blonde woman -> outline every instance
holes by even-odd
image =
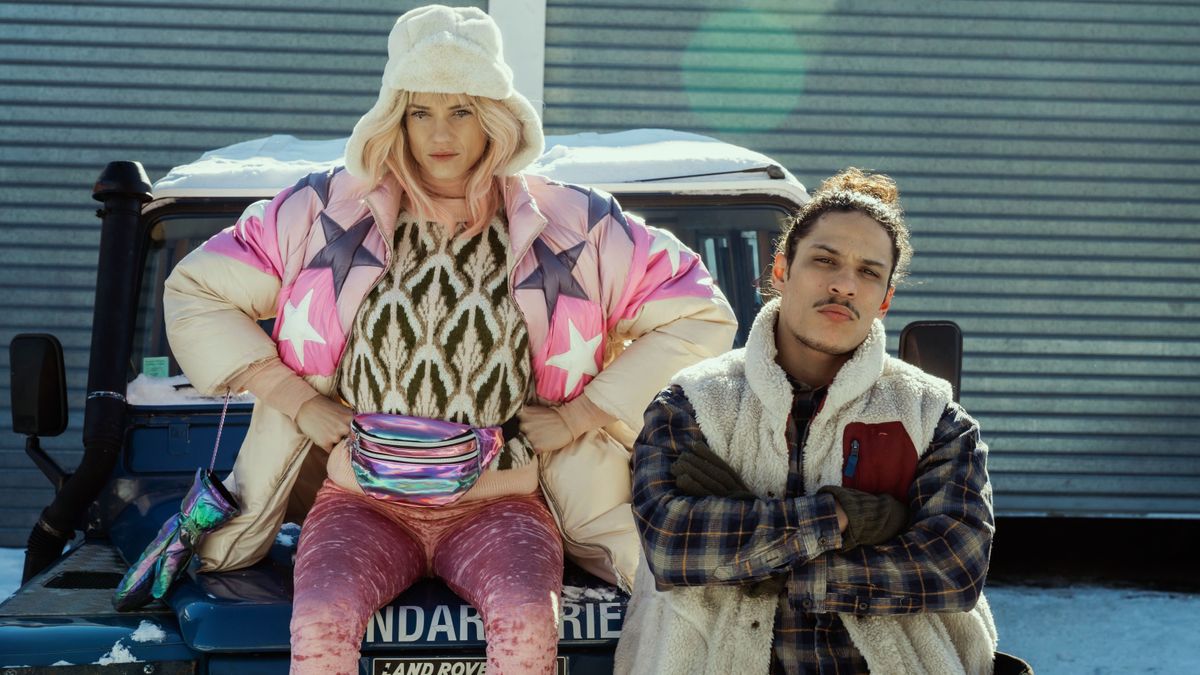
[[[251,206],[237,223],[180,262],[166,284],[168,332],[176,359],[201,391],[248,388],[258,399],[247,436],[227,485],[241,502],[242,514],[205,538],[199,550],[206,571],[241,568],[263,557],[286,513],[307,513],[298,546],[292,626],[292,673],[354,673],[368,616],[422,576],[438,576],[480,611],[484,622],[490,673],[548,673],[554,671],[563,553],[560,525],[568,530],[569,552],[589,570],[629,588],[639,551],[630,510],[626,446],[636,434],[646,405],[677,369],[729,348],[735,328],[732,312],[695,255],[627,214],[605,193],[519,173],[544,147],[539,122],[528,101],[513,90],[496,25],[480,10],[429,6],[400,16],[389,38],[389,57],[378,102],[357,124],[346,149],[346,168],[310,175],[272,200]],[[364,413],[469,425],[504,440],[473,483],[434,506],[363,469],[347,440],[353,416]],[[254,320],[276,316],[273,337],[259,330]],[[576,483],[579,488],[539,491],[539,473],[546,486]]]

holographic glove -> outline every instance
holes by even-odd
[[[198,469],[193,484],[181,503],[181,512],[169,518],[119,584],[114,595],[114,605],[120,611],[134,610],[165,596],[177,577],[187,566],[204,535],[227,522],[240,512],[236,500],[212,472]]]

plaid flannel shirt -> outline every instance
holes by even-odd
[[[931,446],[918,464],[909,496],[910,525],[906,533],[885,544],[842,551],[833,498],[829,495],[803,495],[799,441],[804,435],[797,425],[789,425],[791,454],[787,496],[752,500],[686,496],[677,489],[669,468],[682,451],[706,442],[683,390],[676,386],[662,392],[650,406],[634,454],[633,507],[651,571],[662,585],[751,584],[781,573],[789,575],[777,616],[774,646],[779,665],[787,672],[865,672],[865,664],[835,612],[869,615],[971,610],[982,590],[994,527],[986,465],[987,447],[980,441],[977,423],[956,404],[950,403],[938,424]]]

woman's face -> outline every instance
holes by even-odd
[[[430,186],[449,196],[461,196],[471,170],[484,154],[488,140],[474,108],[466,97],[440,94],[414,93],[406,110],[404,123],[409,152],[420,168],[422,177]]]

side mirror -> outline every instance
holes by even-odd
[[[952,385],[954,401],[959,401],[962,364],[962,334],[956,323],[948,321],[915,321],[905,326],[899,337],[899,355],[901,359],[932,375],[945,379]]]
[[[56,337],[46,334],[21,334],[14,337],[10,344],[10,362],[12,423],[14,432],[31,436],[57,436],[65,431],[68,421],[68,411],[63,348]]]

